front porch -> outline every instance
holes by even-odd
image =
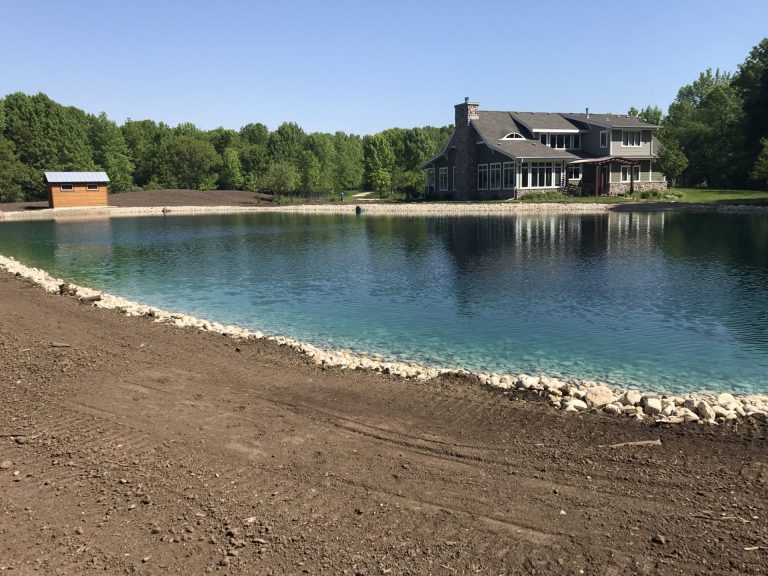
[[[581,177],[577,182],[569,180],[563,188],[565,194],[576,196],[600,196],[604,195],[613,196],[628,194],[651,187],[659,187],[654,182],[639,182],[639,161],[620,157],[603,157],[601,158],[581,159],[568,163],[568,167],[579,170]],[[620,177],[617,182],[610,176],[613,172],[613,166],[619,166]]]

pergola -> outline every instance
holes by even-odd
[[[603,192],[604,183],[602,178],[604,167],[608,166],[609,173],[607,183],[610,184],[610,164],[614,164],[633,166],[638,163],[634,160],[612,156],[579,159],[568,163],[567,165],[586,165],[595,166],[595,193],[599,196]],[[634,191],[634,168],[630,169],[630,193]]]

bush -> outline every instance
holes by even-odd
[[[545,190],[545,191],[530,193],[520,197],[519,200],[523,202],[548,202],[569,201],[570,197],[555,190]]]
[[[639,192],[635,191],[632,195],[644,200],[654,200],[658,201],[669,200],[675,200],[683,197],[682,193],[669,190],[649,189],[651,190],[644,190]]]

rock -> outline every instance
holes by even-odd
[[[25,436],[16,436],[14,439],[17,444],[21,445],[26,444],[27,440]]]
[[[732,394],[728,393],[720,393],[717,398],[717,402],[719,405],[724,407],[732,403],[736,402],[735,398]]]
[[[607,405],[602,409],[607,413],[613,415],[618,415],[622,414],[623,410],[623,406],[617,403],[612,403]]]
[[[579,399],[575,398],[570,400],[565,403],[565,411],[578,411],[580,412],[586,410],[588,407],[587,403]]]
[[[3,460],[5,461],[0,462],[0,470],[4,470],[9,469],[12,467],[12,462],[8,460]]]
[[[715,420],[716,415],[714,411],[710,405],[706,402],[702,400],[697,404],[695,412],[699,417],[705,420],[710,421]]]
[[[635,406],[639,404],[642,398],[641,394],[637,391],[633,390],[628,390],[621,396],[620,400],[621,404],[625,405]]]
[[[686,422],[694,422],[699,420],[699,416],[689,409],[685,407],[678,407],[675,411],[674,416],[682,417]]]
[[[601,408],[608,404],[612,403],[614,400],[614,396],[612,390],[606,386],[598,385],[593,387],[592,387],[586,391],[585,400],[587,404],[590,408]]]
[[[656,535],[651,538],[651,542],[655,544],[664,545],[667,543],[665,536],[661,535]]]
[[[79,535],[81,535],[85,532],[84,531],[82,527],[78,527],[75,529],[75,533]]]
[[[646,396],[643,411],[647,416],[653,416],[661,413],[662,409],[661,401],[659,398],[647,397]]]

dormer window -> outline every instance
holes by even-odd
[[[524,139],[524,138],[520,133],[514,132],[510,132],[502,138],[500,139],[503,140],[509,140]]]

